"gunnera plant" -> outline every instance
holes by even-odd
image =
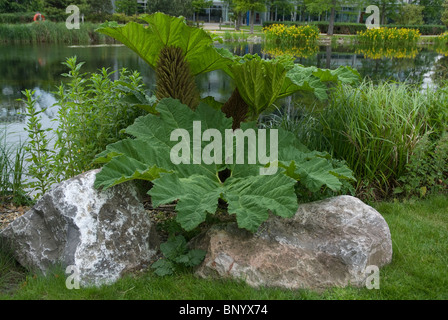
[[[160,52],[159,58],[156,69],[156,85],[157,89],[156,96],[159,100],[170,97],[180,100],[183,104],[187,105],[194,110],[197,106],[199,104],[200,98],[199,92],[196,85],[194,76],[191,72],[189,65],[181,48],[172,46],[169,46],[162,49]]]

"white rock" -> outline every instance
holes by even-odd
[[[32,209],[6,227],[0,234],[0,238],[8,240],[14,250],[16,258],[23,266],[45,272],[54,264],[71,265],[78,271],[80,284],[85,286],[107,284],[116,281],[123,273],[140,267],[149,261],[156,252],[158,244],[157,235],[135,187],[132,183],[125,183],[101,192],[92,187],[98,170],[92,170],[56,185],[41,198]]]

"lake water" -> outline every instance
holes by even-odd
[[[12,143],[26,139],[24,134],[25,118],[19,113],[24,112],[23,105],[15,100],[22,97],[21,91],[27,89],[36,90],[36,94],[40,97],[38,101],[38,107],[42,108],[50,106],[56,101],[52,93],[64,78],[60,75],[68,70],[61,63],[68,57],[77,55],[79,61],[84,61],[83,72],[94,72],[103,67],[118,70],[124,67],[130,70],[137,70],[141,73],[144,82],[149,88],[153,88],[155,84],[154,73],[144,61],[128,48],[120,45],[98,46],[69,46],[47,45],[34,46],[26,45],[1,45],[0,53],[0,130],[7,133],[7,142]],[[436,84],[441,79],[446,78],[448,67],[448,57],[437,52],[422,48],[409,51],[401,50],[394,52],[370,52],[348,47],[330,48],[332,47],[317,47],[317,52],[311,54],[307,57],[297,58],[296,62],[308,66],[314,66],[333,69],[339,66],[350,66],[357,69],[363,77],[368,77],[375,81],[389,79],[401,82],[419,83],[425,86]],[[221,71],[215,71],[198,77],[198,86],[204,96],[211,95],[224,102],[233,90],[233,85],[229,77]],[[269,57],[270,50],[264,48],[262,44],[219,44],[226,47],[235,54],[257,53],[264,57]],[[56,126],[52,120],[58,111],[50,108],[43,115],[43,122],[45,127]]]

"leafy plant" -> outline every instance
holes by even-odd
[[[151,197],[154,207],[176,201],[177,220],[186,231],[192,230],[205,220],[208,213],[212,215],[216,212],[219,198],[228,203],[228,214],[235,214],[238,226],[254,232],[268,218],[270,212],[283,217],[290,217],[295,214],[298,205],[294,187],[298,181],[311,192],[315,192],[324,186],[337,191],[342,185],[342,179],[354,179],[347,167],[334,168],[330,163],[328,154],[310,151],[298,142],[295,136],[283,130],[278,131],[278,172],[271,175],[260,175],[260,171],[268,162],[256,164],[235,164],[235,161],[230,162],[225,153],[217,150],[226,150],[226,139],[200,142],[201,150],[208,150],[209,154],[214,153],[214,162],[208,164],[203,161],[197,163],[196,152],[184,154],[185,149],[194,150],[195,146],[190,147],[190,138],[182,151],[181,161],[173,160],[173,148],[179,153],[178,142],[171,140],[172,133],[181,128],[183,137],[194,137],[193,124],[196,120],[205,128],[212,128],[223,137],[229,132],[232,126],[232,119],[227,118],[222,112],[202,103],[193,111],[177,100],[163,99],[156,108],[160,115],[149,114],[136,120],[134,124],[126,128],[126,133],[133,137],[110,145],[96,158],[96,162],[105,164],[96,176],[95,187],[107,188],[122,182],[137,179],[152,181],[154,185],[148,192]],[[241,129],[259,132],[255,122],[242,123]],[[249,151],[249,147],[244,146],[244,159],[248,159]],[[270,167],[277,164],[269,162]],[[227,170],[227,175],[221,174]]]
[[[48,190],[54,181],[52,174],[51,162],[52,154],[49,147],[50,142],[46,133],[51,129],[43,129],[40,120],[40,114],[44,112],[46,109],[37,110],[36,105],[36,100],[33,98],[35,91],[26,90],[21,92],[25,95],[26,100],[21,99],[26,105],[26,110],[27,124],[25,131],[28,133],[29,141],[25,148],[29,157],[25,160],[30,163],[27,170],[33,179],[26,185],[36,192],[35,198],[37,198]]]
[[[160,99],[171,97],[177,99],[194,109],[198,105],[200,97],[194,78],[190,71],[189,64],[185,61],[185,57],[180,47],[169,47],[162,48],[156,70],[157,78],[157,98]]]
[[[183,18],[172,17],[159,12],[151,15],[143,15],[139,18],[148,24],[146,26],[133,22],[121,26],[113,22],[103,24],[97,31],[110,36],[121,42],[134,51],[155,70],[159,59],[160,53],[165,47],[178,47],[182,50],[189,65],[193,76],[222,68],[228,63],[228,59],[220,54],[218,50],[214,48],[212,38],[202,29],[187,26]]]
[[[448,132],[444,132],[437,140],[432,141],[430,133],[425,134],[417,144],[406,167],[406,172],[398,178],[399,186],[394,189],[394,194],[402,194],[406,196],[415,195],[423,197],[427,194],[431,193],[435,193],[448,190]]]
[[[148,23],[147,27],[132,22],[124,26],[109,23],[97,30],[122,42],[137,53],[155,70],[158,83],[157,97],[160,101],[152,114],[137,119],[125,132],[132,137],[110,145],[96,158],[96,162],[104,165],[95,182],[96,188],[107,188],[126,181],[137,179],[152,181],[154,187],[148,192],[155,207],[176,201],[177,220],[186,231],[192,230],[205,220],[208,214],[215,214],[219,200],[227,202],[229,214],[235,214],[238,226],[254,232],[267,219],[270,213],[285,217],[293,216],[297,208],[297,196],[294,188],[297,182],[312,193],[326,187],[335,191],[342,187],[342,180],[354,180],[351,171],[345,166],[333,167],[330,156],[326,153],[312,152],[299,143],[292,134],[280,130],[278,144],[279,158],[258,163],[249,161],[254,155],[253,145],[244,149],[244,158],[251,164],[234,163],[232,150],[231,160],[222,151],[229,147],[221,137],[238,128],[258,133],[257,120],[277,99],[302,91],[313,93],[318,99],[326,99],[329,87],[339,83],[356,83],[360,78],[359,73],[348,67],[326,70],[294,64],[291,58],[282,57],[272,60],[263,60],[257,55],[247,55],[242,58],[233,56],[229,51],[214,48],[212,37],[202,30],[187,26],[184,19],[158,13],[141,18]],[[236,87],[230,99],[222,105],[209,97],[198,103],[193,76],[221,68],[235,80]],[[207,144],[201,137],[190,148],[190,138],[196,134],[194,127],[195,122],[213,131],[213,142]],[[201,152],[206,152],[215,161],[201,162]],[[181,143],[177,143],[171,139],[175,132],[180,133]],[[275,166],[275,174],[259,174],[265,170],[272,170]],[[187,103],[191,110],[185,109]]]
[[[139,109],[151,110],[153,101],[144,92],[140,75],[136,72],[131,73],[125,69],[121,70],[119,80],[113,81],[109,78],[113,73],[104,68],[100,72],[89,75],[80,73],[83,63],[77,63],[76,57],[70,57],[64,64],[69,68],[69,72],[63,75],[69,79],[65,84],[61,84],[55,94],[57,101],[53,107],[58,107],[57,128],[44,129],[40,120],[40,114],[47,109],[38,110],[36,106],[37,100],[29,90],[24,91],[26,108],[28,140],[24,147],[27,153],[27,161],[31,163],[27,173],[31,177],[28,187],[35,191],[35,196],[38,197],[46,192],[52,184],[74,176],[92,167],[92,159],[108,145],[124,137],[121,130],[133,122],[136,118],[144,112]],[[21,177],[21,161],[22,154],[17,154],[15,164],[17,168],[13,183],[18,187],[18,181]]]
[[[342,83],[354,85],[359,82],[360,76],[357,71],[349,67],[340,67],[335,70],[320,69],[316,67],[305,67],[298,64],[294,64],[290,57],[280,57],[270,60],[264,60],[256,54],[254,55],[245,55],[242,59],[234,58],[234,62],[224,69],[231,77],[235,81],[236,89],[232,96],[223,106],[222,110],[230,117],[234,118],[234,124],[233,128],[238,128],[241,121],[250,120],[257,120],[261,114],[267,110],[277,99],[286,97],[298,92],[307,92],[312,94],[320,100],[325,100],[329,97],[327,92],[330,87]]]
[[[64,64],[70,70],[63,75],[69,79],[68,83],[60,85],[56,94],[58,110],[55,147],[56,153],[54,158],[53,169],[55,177],[59,181],[72,177],[90,168],[95,155],[101,151],[108,145],[124,137],[120,131],[134,121],[134,119],[144,113],[137,108],[148,109],[149,102],[144,94],[139,73],[131,73],[125,69],[121,70],[119,79],[113,82],[110,78],[113,73],[104,68],[100,72],[89,75],[80,73],[83,63],[78,63],[76,57],[70,57]],[[142,99],[129,104],[130,99],[137,99],[136,96]]]
[[[205,257],[206,251],[198,249],[188,249],[186,240],[183,236],[180,235],[176,236],[172,236],[164,243],[160,244],[160,249],[165,258],[160,259],[152,264],[151,267],[155,270],[155,274],[162,276],[171,275],[181,268],[184,267],[190,268],[199,265]]]

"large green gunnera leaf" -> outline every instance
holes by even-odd
[[[189,64],[193,75],[204,73],[223,68],[229,63],[230,59],[223,56],[213,47],[213,39],[202,29],[187,26],[183,17],[173,17],[159,12],[151,15],[143,15],[139,18],[147,23],[147,25],[131,22],[122,26],[114,22],[109,22],[101,25],[96,31],[108,35],[124,44],[135,52],[155,70],[160,52],[164,47],[178,47],[182,49]]]
[[[257,59],[256,58],[242,63],[235,63],[229,67],[235,83],[241,96],[249,106],[251,109],[252,114],[257,116],[276,101],[281,91],[286,74],[286,70],[281,63],[276,61]]]
[[[259,162],[249,163],[250,156],[257,152],[252,141],[243,145],[244,162],[235,164],[237,140],[230,136],[232,140],[227,141],[226,135],[236,133],[232,129],[232,119],[227,117],[221,111],[202,103],[194,111],[171,97],[160,101],[156,108],[157,114],[149,114],[139,118],[125,130],[130,138],[109,145],[106,150],[97,156],[96,161],[105,165],[96,176],[95,187],[107,188],[122,182],[136,179],[151,180],[154,186],[148,192],[155,207],[176,201],[177,220],[185,230],[191,230],[204,221],[207,215],[216,213],[219,198],[228,203],[228,214],[235,214],[239,226],[253,232],[267,219],[270,213],[283,217],[290,217],[294,215],[298,206],[295,186],[298,181],[307,185],[313,190],[325,185],[335,190],[338,186],[336,180],[350,177],[344,172],[332,173],[335,169],[327,162],[325,156],[319,153],[311,152],[298,142],[294,135],[278,129],[277,140],[271,140],[276,135],[266,134],[266,147],[269,154],[273,145],[279,147],[278,158],[261,164]],[[240,132],[254,132],[257,137],[262,133],[254,121],[242,125]],[[276,170],[270,174],[260,174],[260,169],[279,165]],[[235,157],[229,156],[225,151],[230,147]],[[229,174],[223,179],[220,174],[225,169]],[[213,161],[206,160],[209,154]]]
[[[339,83],[342,83],[354,85],[358,83],[361,78],[359,73],[350,67],[342,66],[334,70],[326,69],[321,69],[313,66],[309,67],[305,67],[296,63],[292,68],[287,71],[286,78],[281,93],[279,94],[279,98],[288,96],[295,92],[299,91],[312,92],[319,100],[326,100],[328,97],[327,91],[330,85],[335,85]]]
[[[255,118],[273,104],[277,99],[286,97],[300,91],[313,93],[318,99],[323,100],[328,98],[327,92],[330,86],[340,83],[355,84],[360,80],[360,76],[357,71],[349,67],[342,66],[335,70],[324,69],[320,69],[316,67],[305,67],[301,65],[292,63],[286,58],[280,58],[269,60],[265,60],[256,55],[246,55],[239,59],[233,59],[233,63],[223,70],[230,75],[234,81],[239,93],[243,99],[249,106],[252,114],[252,118]]]

